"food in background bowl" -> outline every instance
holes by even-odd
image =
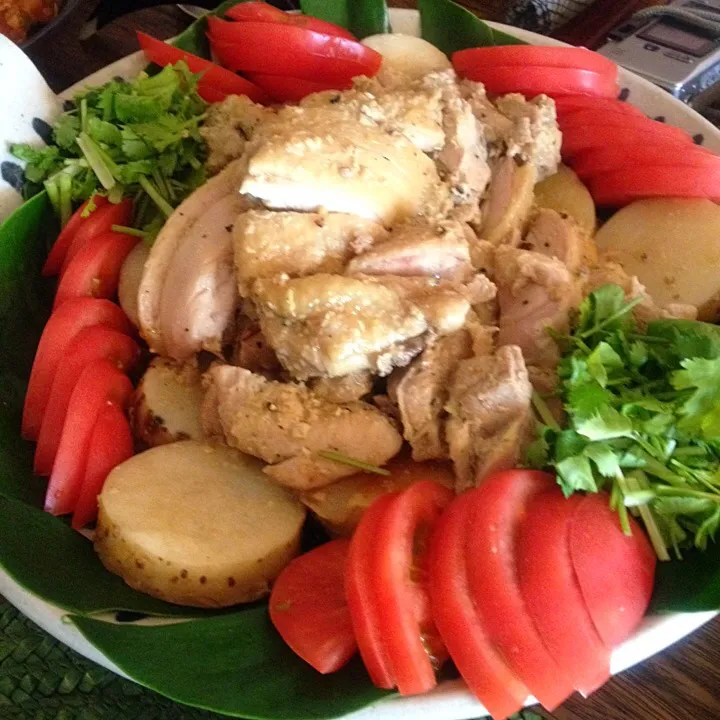
[[[54,0],[0,0],[0,34],[7,36],[16,43],[23,43],[35,25],[47,23],[54,19],[58,13],[58,3]]]

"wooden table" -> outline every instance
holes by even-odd
[[[718,720],[720,716],[720,617],[658,657],[612,680],[588,700],[573,697],[552,714],[544,713],[545,717],[560,720]],[[143,10],[119,20],[83,42],[65,42],[38,60],[52,88],[58,91],[113,61],[137,49],[133,30],[140,28],[160,38],[166,38],[180,32],[190,20],[173,5],[160,8]],[[401,0],[392,4],[409,7],[416,4],[410,0]],[[483,3],[466,0],[465,5],[480,7]],[[645,0],[646,5],[654,4]]]

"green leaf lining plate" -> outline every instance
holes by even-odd
[[[190,625],[153,627],[108,624],[87,616],[110,607],[164,615],[189,613],[137,594],[106,573],[83,538],[73,533],[64,522],[47,516],[38,510],[44,484],[31,476],[31,447],[19,438],[19,413],[34,346],[48,311],[48,287],[38,274],[49,241],[56,231],[43,195],[26,204],[0,230],[0,415],[0,569],[0,592],[48,631],[83,654],[170,697],[230,715],[261,718],[332,717],[351,712],[380,698],[357,665],[329,679],[319,678],[285,648],[269,626],[263,606],[192,620]],[[442,720],[476,717],[484,711],[458,681],[443,683],[437,692],[418,698],[390,698],[358,714],[367,717],[425,717]],[[689,579],[697,569],[690,562],[662,568],[656,604],[657,610],[710,609],[720,605],[720,568],[705,564],[703,577]],[[664,648],[706,622],[714,612],[649,617],[637,634],[613,654],[612,669],[616,673]],[[629,100],[650,115],[664,115],[669,122],[696,134],[703,133],[708,147],[720,152],[720,133],[686,107],[643,80],[623,72],[623,84],[629,92]],[[99,84],[117,74],[131,76],[145,65],[138,53],[108,67],[86,79],[83,84]],[[390,13],[393,31],[420,34],[418,12],[394,10]],[[180,38],[185,48],[198,53],[204,41],[202,24]],[[533,34],[499,26],[528,42],[542,45],[552,42]],[[73,625],[62,620],[66,612],[73,612]],[[702,592],[688,592],[702,579]],[[151,666],[144,660],[145,652],[156,660]]]

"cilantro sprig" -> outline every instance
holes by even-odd
[[[27,162],[25,170],[25,196],[33,195],[43,184],[63,225],[70,216],[73,205],[86,199],[96,192],[106,193],[113,202],[127,196],[135,198],[134,226],[142,228],[151,236],[156,234],[174,207],[204,181],[205,142],[198,131],[208,105],[197,94],[198,76],[191,73],[182,61],[151,76],[143,72],[130,81],[115,79],[100,87],[88,89],[77,95],[53,127],[53,144],[40,148],[24,144],[13,144],[10,149],[15,156]]]
[[[694,545],[703,551],[720,529],[720,327],[705,323],[682,320],[652,321],[644,331],[636,325],[631,312],[635,302],[626,303],[620,286],[607,285],[594,292],[581,304],[572,334],[558,339],[563,349],[559,391],[567,417],[564,428],[554,421],[542,398],[536,395],[534,402],[542,421],[537,439],[529,451],[528,463],[535,467],[553,467],[564,493],[610,491],[612,505],[619,513],[622,525],[629,533],[628,512],[641,516],[659,559],[669,560],[671,548],[679,558],[684,547]]]

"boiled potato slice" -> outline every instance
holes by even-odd
[[[377,497],[386,493],[402,490],[415,482],[423,480],[430,480],[441,483],[450,489],[454,488],[455,480],[451,464],[435,462],[415,462],[408,460],[398,460],[389,462],[387,469],[392,473],[388,476],[363,472],[344,478],[328,486],[301,494],[300,499],[315,514],[326,529],[335,536],[347,537],[351,536],[363,513]]]
[[[697,199],[653,199],[635,202],[616,213],[597,233],[596,242],[601,256],[619,262],[629,275],[636,275],[657,305],[662,306],[675,303],[685,303],[698,307],[698,319],[710,321],[720,318],[720,207],[709,200]]]
[[[126,257],[120,272],[118,288],[118,297],[120,306],[134,325],[139,328],[138,311],[138,291],[145,263],[150,251],[149,246],[144,242],[139,242]]]
[[[99,513],[94,547],[107,569],[119,575],[133,588],[172,603],[202,607],[222,607],[255,600],[268,594],[271,583],[296,554],[306,513],[302,505],[264,475],[260,462],[224,446],[212,446],[192,441],[184,441],[158,447],[135,456],[115,468],[109,475],[99,498]]]
[[[588,190],[573,170],[564,165],[560,165],[557,172],[536,185],[534,191],[536,205],[542,208],[546,208],[570,215],[586,233],[593,236],[596,226],[596,211],[594,203]]]
[[[203,396],[199,370],[191,363],[179,364],[164,358],[156,357],[150,364],[146,372],[140,381],[132,399],[130,410],[131,423],[135,437],[147,445],[154,446],[185,439],[204,440],[204,435],[201,423],[201,407]]]
[[[420,78],[431,72],[451,68],[451,63],[447,56],[427,41],[417,37],[398,33],[372,35],[362,40],[363,44],[375,50],[384,57],[379,71],[375,77],[382,84],[393,84],[401,78],[410,81]]]

